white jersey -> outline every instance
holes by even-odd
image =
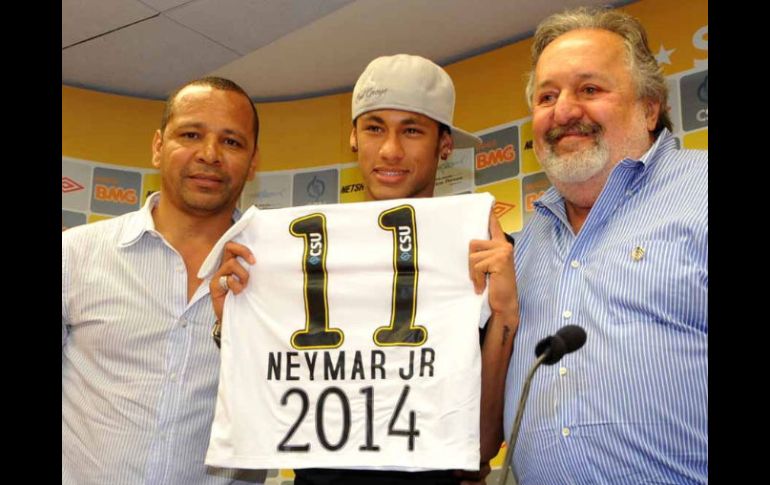
[[[475,294],[468,270],[469,241],[488,238],[488,218],[494,198],[487,193],[425,199],[410,199],[266,210],[251,209],[224,235],[205,262],[200,275],[209,274],[217,267],[224,241],[233,240],[251,248],[257,262],[249,267],[250,278],[244,293],[227,295],[224,312],[219,390],[206,464],[232,468],[383,467],[401,469],[478,469],[479,458],[480,356],[478,325],[483,296]]]

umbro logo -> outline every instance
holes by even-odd
[[[62,178],[62,193],[72,192],[84,189],[84,186],[78,183],[74,180],[68,177],[64,176]]]

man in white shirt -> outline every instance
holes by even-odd
[[[358,153],[358,161],[365,183],[366,200],[384,200],[400,198],[433,197],[438,160],[448,158],[453,148],[473,146],[480,143],[480,139],[454,126],[452,122],[455,96],[453,84],[448,74],[436,64],[422,57],[401,54],[374,59],[360,77],[353,91],[352,111],[353,127],[350,138],[351,150]],[[480,472],[446,471],[411,472],[376,470],[341,470],[297,469],[295,484],[350,484],[366,482],[370,484],[456,484],[463,479],[482,480],[489,472],[488,461],[496,455],[503,438],[502,418],[504,382],[514,335],[518,326],[518,304],[512,255],[513,250],[495,217],[490,215],[490,240],[473,240],[469,249],[469,272],[476,291],[480,294],[489,283],[489,303],[492,315],[487,323],[482,351],[481,458]],[[248,284],[248,273],[238,262],[237,255],[254,265],[255,258],[245,246],[230,242],[226,245],[222,265],[212,279],[211,294],[216,313],[220,317],[228,288],[238,294]]]
[[[142,210],[104,221],[73,228],[62,233],[62,484],[130,484],[209,484],[262,483],[264,472],[214,469],[204,465],[217,391],[219,355],[210,338],[212,314],[208,282],[197,277],[199,267],[215,243],[239,215],[235,207],[245,182],[253,177],[257,161],[258,116],[249,96],[236,84],[226,79],[210,77],[190,82],[169,96],[161,124],[152,141],[152,161],[161,173],[161,191],[150,196]]]

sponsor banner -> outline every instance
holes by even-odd
[[[332,204],[338,202],[338,170],[335,168],[326,170],[317,170],[295,174],[293,180],[293,206],[320,204]]]
[[[539,173],[523,177],[523,183],[522,181],[523,195],[523,222],[525,225],[534,214],[535,210],[534,202],[552,185],[544,173]]]
[[[668,100],[669,114],[674,130],[681,129],[682,125],[681,118],[681,104],[679,90],[679,83],[677,79],[669,78],[666,81],[668,89]]]
[[[522,171],[523,174],[529,174],[541,172],[542,168],[535,154],[534,147],[534,140],[531,120],[521,123],[521,149]]]
[[[161,186],[161,178],[159,173],[148,173],[143,175],[143,185],[142,192],[141,205],[143,206],[146,200],[151,194],[160,190]]]
[[[94,167],[91,206],[91,211],[109,215],[121,215],[138,209],[140,204],[141,184],[141,174],[135,171],[122,170],[99,167]]]
[[[708,126],[708,71],[698,72],[684,76],[680,80],[680,91],[682,111],[682,126],[684,130],[689,131],[701,128]]]
[[[93,213],[88,216],[88,223],[91,223],[99,221],[111,219],[113,217],[111,216],[96,214]]]
[[[523,226],[522,217],[522,201],[521,179],[510,179],[505,181],[492,184],[476,188],[475,192],[479,193],[484,192],[489,192],[494,196],[496,201],[493,207],[493,212],[500,222],[502,227],[505,232],[516,232],[521,230]]]
[[[705,129],[684,135],[684,148],[689,149],[708,149],[708,129]]]
[[[149,194],[160,189],[160,176],[157,170],[153,169],[132,168],[62,156],[62,210],[76,215],[63,215],[63,225],[68,226],[64,222],[65,218],[72,223],[84,219],[90,222],[129,212],[138,209],[144,202]]]
[[[258,173],[253,181],[247,183],[242,194],[241,201],[241,209],[245,210],[252,205],[256,205],[260,209],[270,209],[288,207],[292,206],[291,200],[292,188],[292,175],[287,173],[268,173]]]
[[[474,181],[476,185],[484,185],[513,177],[519,174],[519,127],[514,125],[491,131],[481,135],[482,143],[475,151]]]
[[[363,178],[357,164],[352,165],[354,166],[340,169],[340,189],[339,198],[341,203],[360,202],[365,200],[365,187]]]
[[[472,148],[455,149],[447,160],[439,160],[436,177],[434,195],[437,196],[457,194],[467,192],[472,188],[474,149]]]
[[[85,224],[87,220],[86,214],[85,213],[66,210],[62,209],[62,231],[80,225]]]
[[[92,166],[70,159],[62,157],[62,208],[85,212],[89,209],[91,178],[92,180]]]

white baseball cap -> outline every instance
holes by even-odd
[[[352,117],[354,121],[360,115],[370,111],[382,109],[394,109],[420,113],[448,126],[454,141],[455,148],[475,147],[483,142],[479,137],[456,127],[452,124],[455,102],[455,90],[451,78],[440,66],[423,57],[405,54],[379,57],[371,61],[359,78],[354,88],[352,98]]]

